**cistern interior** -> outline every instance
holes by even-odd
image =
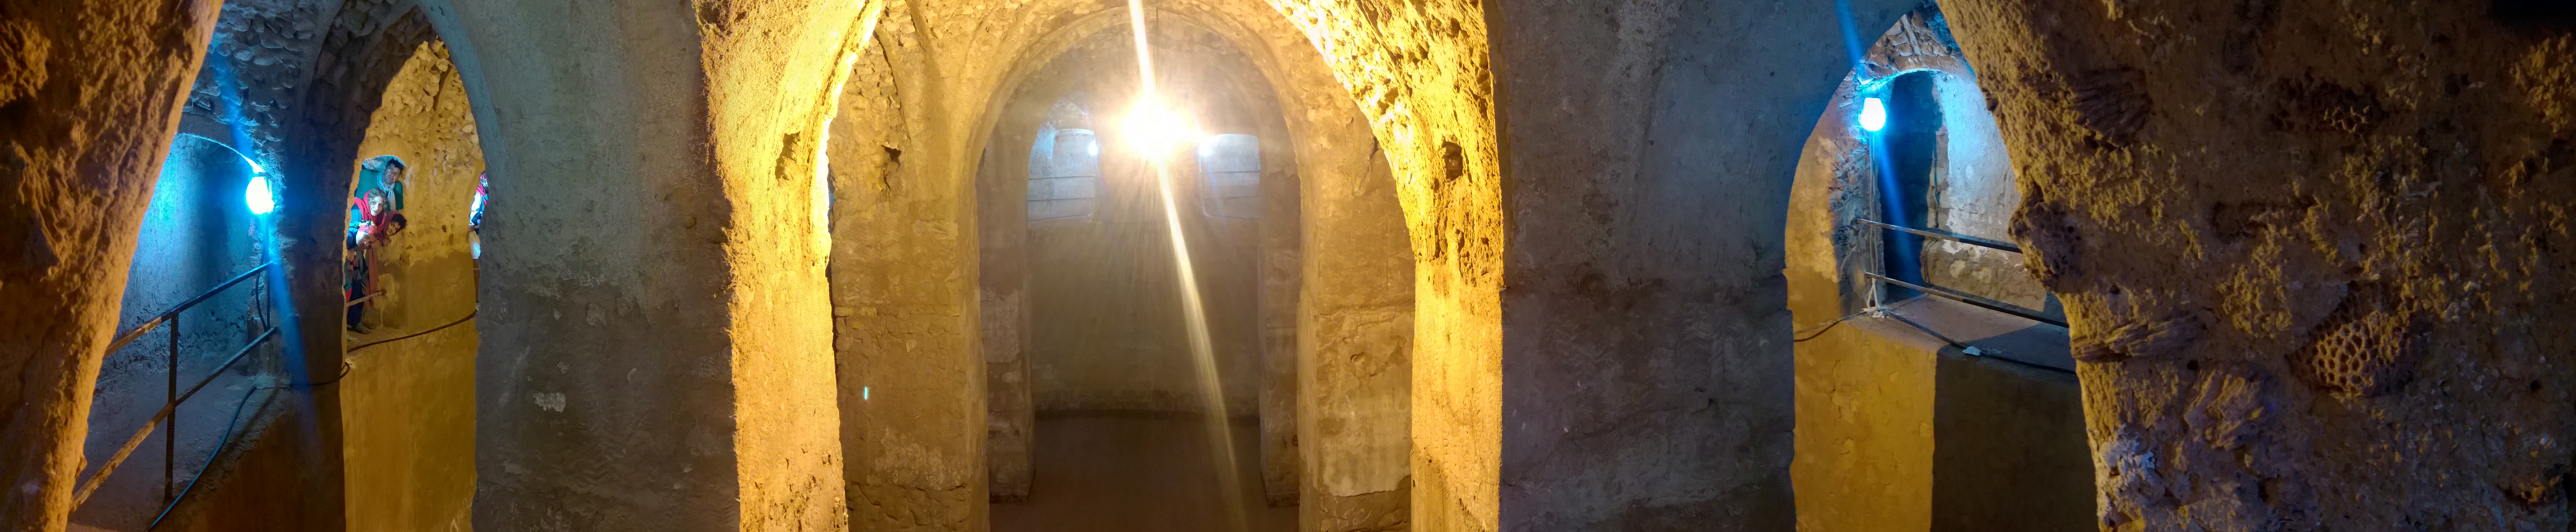
[[[2576,524],[2576,297],[2576,8],[2544,1],[1638,0],[141,0],[125,3],[0,1],[0,376],[0,528],[21,531],[710,531],[1126,532],[2563,530]]]

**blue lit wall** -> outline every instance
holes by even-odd
[[[260,263],[252,232],[256,226],[242,195],[252,175],[251,165],[230,148],[200,137],[181,134],[174,142],[152,190],[151,204],[142,222],[124,294],[117,330],[120,334]],[[117,447],[160,408],[166,396],[170,333],[166,326],[105,357],[99,376],[85,451],[92,465],[104,463]],[[181,361],[180,387],[184,390],[238,350],[265,326],[252,318],[252,300],[261,283],[255,277],[179,315],[178,324]],[[160,510],[163,434],[158,430],[75,515],[74,522],[118,530],[137,530]],[[180,409],[176,475],[182,484],[200,467],[234,408],[249,388],[239,370],[219,379]]]

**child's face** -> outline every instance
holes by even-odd
[[[368,211],[371,215],[381,211],[383,207],[383,196],[375,194],[370,194],[365,197]]]

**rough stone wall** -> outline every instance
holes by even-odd
[[[351,368],[343,383],[343,453],[347,467],[346,519],[350,530],[462,530],[469,527],[474,483],[474,366],[478,337],[472,320],[420,336],[376,345],[349,354]],[[366,344],[416,334],[456,322],[476,311],[476,268],[468,240],[468,223],[478,176],[485,168],[467,94],[442,41],[422,43],[389,84],[357,150],[360,159],[393,154],[406,163],[406,229],[376,249],[382,295],[371,301],[380,324],[370,334],[349,334],[351,343]]]
[[[2013,235],[2034,253],[2027,264],[2066,304],[2083,381],[2102,527],[2112,530],[2372,530],[2405,529],[2555,530],[2569,527],[2567,487],[2576,367],[2560,359],[2576,349],[2567,335],[2570,250],[2576,247],[2567,207],[2576,197],[2576,94],[2576,15],[2562,4],[2537,2],[2120,2],[1960,0],[1945,6],[1968,55],[1984,74],[2022,182]]]
[[[824,272],[826,239],[819,237],[815,158],[858,6],[835,2],[706,3],[691,6],[577,1],[560,3],[472,2],[428,6],[451,29],[446,36],[474,101],[494,186],[486,215],[476,387],[476,528],[506,530],[572,527],[631,530],[830,530],[846,528]]]
[[[151,195],[151,184],[176,129],[176,115],[213,26],[217,5],[209,2],[141,2],[87,5],[80,10],[43,2],[0,2],[0,121],[11,125],[1,132],[0,227],[0,278],[0,300],[12,301],[0,313],[0,370],[17,377],[0,381],[0,488],[0,527],[16,530],[63,531],[70,512],[92,388],[114,325],[139,222]]]

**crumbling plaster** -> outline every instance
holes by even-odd
[[[2559,529],[2567,526],[2576,365],[2568,364],[2569,250],[2576,248],[2567,207],[2576,195],[2576,123],[2568,81],[2576,76],[2576,15],[2560,4],[2532,2],[2415,3],[1959,0],[1944,7],[1995,106],[2022,185],[2012,233],[2031,253],[2026,263],[2065,303],[2079,360],[2103,527],[2116,530]]]

